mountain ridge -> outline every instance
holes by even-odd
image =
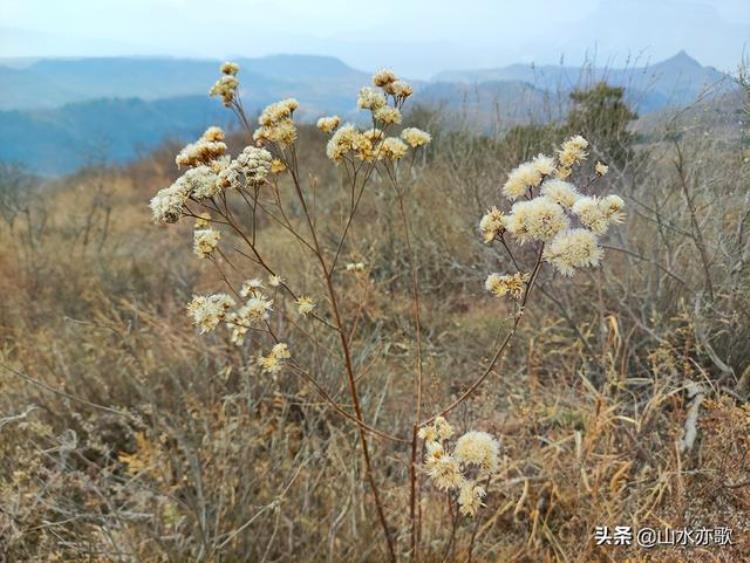
[[[565,91],[601,80],[605,80],[611,85],[624,87],[628,90],[658,95],[652,99],[661,99],[666,106],[688,105],[707,90],[729,82],[727,75],[709,66],[704,66],[682,49],[672,57],[649,65],[615,68],[589,66],[535,65],[527,65],[515,64],[496,68],[443,71],[432,77],[432,81],[453,82],[472,84],[493,81],[522,81],[539,88],[550,91],[561,90]],[[645,109],[649,111],[663,108],[653,108],[649,105]]]
[[[135,159],[139,149],[152,150],[167,138],[188,141],[212,123],[225,124],[231,114],[206,93],[219,74],[217,60],[152,57],[102,57],[94,59],[78,58],[29,60],[26,67],[0,65],[0,161],[15,161],[42,174],[70,173],[93,156],[116,164]],[[713,96],[721,95],[728,83],[726,75],[704,66],[683,51],[652,66],[617,69],[522,65],[467,71],[444,71],[428,82],[413,82],[416,91],[410,105],[422,104],[445,108],[473,129],[489,131],[525,123],[560,119],[569,105],[568,92],[601,79],[625,87],[627,101],[642,115],[669,108],[689,105],[714,85]],[[369,74],[350,67],[336,57],[308,55],[281,54],[257,58],[239,58],[242,101],[249,116],[279,98],[294,97],[300,101],[299,120],[309,122],[326,113],[335,113],[350,121],[359,118],[355,101],[358,90],[370,81]]]
[[[169,57],[139,57],[45,58],[28,61],[25,66],[13,64],[13,59],[0,60],[0,110],[60,107],[68,103],[108,97],[128,98],[137,97],[145,100],[206,94],[218,73],[219,60]],[[651,90],[658,94],[657,98],[676,105],[690,103],[705,89],[726,79],[726,75],[712,67],[702,65],[683,50],[668,59],[649,65],[618,68],[596,67],[589,65],[576,66],[519,64],[484,69],[446,70],[436,74],[428,81],[416,81],[417,84],[456,82],[467,84],[487,82],[526,82],[537,88],[550,91],[564,91],[602,79],[616,85],[643,92]],[[241,83],[256,89],[286,91],[294,89],[300,92],[325,90],[332,94],[345,90],[350,92],[369,81],[369,74],[348,65],[336,57],[321,55],[276,54],[263,57],[236,59],[242,68]]]

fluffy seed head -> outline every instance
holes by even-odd
[[[176,181],[184,184],[186,189],[191,196],[196,199],[203,199],[212,197],[220,192],[220,188],[218,182],[218,176],[210,166],[202,165],[187,171]]]
[[[550,157],[540,153],[531,161],[532,165],[541,176],[545,177],[551,175],[555,170],[555,164],[554,159]]]
[[[369,162],[373,161],[375,159],[376,155],[374,148],[373,142],[366,134],[358,132],[354,137],[352,149],[358,159]]]
[[[529,273],[518,273],[511,275],[502,275],[497,273],[493,273],[488,276],[485,282],[485,288],[494,295],[500,297],[508,295],[515,299],[520,299],[524,292],[530,277]]]
[[[245,304],[234,312],[228,313],[225,318],[225,322],[231,329],[231,340],[234,344],[239,345],[243,344],[246,334],[253,325],[263,322],[269,318],[269,314],[272,309],[273,300],[268,299],[259,292],[253,292]]]
[[[438,443],[439,440],[446,440],[453,436],[454,430],[452,426],[448,423],[444,417],[440,416],[435,418],[432,424],[421,427],[418,432],[418,437],[422,439],[427,443],[428,451],[436,447],[430,443]],[[442,453],[442,446],[440,446],[440,450]]]
[[[507,218],[500,210],[493,206],[482,218],[479,225],[479,228],[485,243],[489,244],[493,241],[505,231],[506,227]]]
[[[384,138],[384,133],[381,129],[377,128],[371,128],[364,131],[360,134],[371,143],[374,144],[380,141]]]
[[[542,183],[541,194],[566,209],[570,209],[581,196],[574,185],[559,179],[553,178],[549,178]]]
[[[273,158],[271,154],[268,150],[250,145],[244,148],[232,165],[236,171],[243,175],[246,181],[249,186],[258,187],[264,185],[271,170]]]
[[[201,140],[210,142],[225,141],[225,133],[220,127],[216,126],[209,126],[201,136]]]
[[[572,208],[573,213],[577,215],[581,224],[588,228],[598,235],[605,234],[611,223],[618,223],[622,221],[624,216],[622,212],[624,205],[623,199],[616,195],[610,195],[600,199],[596,197],[583,197],[578,200]]]
[[[167,188],[159,190],[149,203],[155,221],[165,223],[173,223],[178,221],[182,213],[183,207],[188,199],[190,194],[186,185],[177,182]]]
[[[271,104],[266,107],[261,114],[258,120],[260,125],[268,127],[275,125],[284,120],[291,119],[293,113],[299,106],[299,102],[293,98],[288,98]]]
[[[357,102],[357,104],[360,109],[368,109],[374,112],[386,106],[386,100],[383,93],[370,87],[363,87],[360,91]]]
[[[258,278],[254,278],[244,281],[240,289],[239,293],[241,297],[246,297],[257,294],[263,289],[263,282]]]
[[[277,343],[272,349],[270,353],[266,356],[258,356],[258,363],[264,372],[275,375],[280,372],[284,364],[284,360],[289,359],[291,356],[286,343]]]
[[[454,429],[447,421],[443,416],[436,417],[434,422],[434,426],[437,432],[438,436],[441,440],[445,440],[451,438],[454,433]]]
[[[211,217],[210,213],[206,212],[201,212],[195,220],[195,224],[194,225],[195,229],[204,229],[210,226],[211,222]]]
[[[328,142],[326,150],[328,158],[337,163],[341,161],[347,153],[353,150],[356,141],[359,134],[355,127],[350,124],[346,124],[337,130]]]
[[[445,491],[453,490],[460,487],[464,481],[458,461],[451,456],[442,452],[442,446],[438,445],[434,447],[432,453],[428,448],[428,452],[425,462],[425,466],[429,475],[438,489]]]
[[[388,94],[396,97],[397,98],[404,99],[412,95],[414,91],[411,85],[404,81],[400,80],[396,80],[388,84],[383,87],[384,91]]]
[[[482,499],[486,496],[486,492],[484,488],[470,481],[465,481],[461,486],[458,497],[458,502],[461,514],[473,517],[483,505]]]
[[[407,144],[395,137],[387,137],[379,146],[379,155],[380,157],[392,160],[398,160],[404,157],[408,150]]]
[[[224,105],[229,106],[234,101],[239,86],[239,82],[235,76],[231,74],[223,74],[209,90],[209,95],[212,97],[221,97]]]
[[[403,129],[400,136],[407,144],[413,148],[416,148],[430,143],[431,139],[430,134],[417,128],[412,127]]]
[[[220,69],[222,74],[234,76],[238,73],[240,69],[239,65],[233,62],[226,62],[222,64]]]
[[[400,124],[402,120],[401,112],[397,108],[390,106],[383,106],[373,112],[374,118],[386,125],[396,124]]]
[[[576,268],[597,266],[601,260],[604,251],[599,247],[596,235],[587,229],[579,228],[562,232],[546,246],[544,252],[544,259],[551,264],[564,276],[572,276]]]
[[[267,320],[269,317],[269,313],[272,309],[273,301],[259,294],[256,294],[248,299],[245,305],[238,310],[237,315],[237,319],[249,324],[254,321],[258,321]]]
[[[319,118],[316,124],[317,128],[323,132],[329,134],[333,132],[340,124],[341,120],[339,116],[331,116],[329,117],[323,117]]]
[[[438,443],[438,436],[436,428],[432,425],[427,425],[419,429],[417,434],[419,438],[430,444],[434,443]],[[440,446],[441,450],[442,452],[442,446]]]
[[[506,182],[502,188],[502,192],[509,200],[514,200],[527,194],[530,188],[536,188],[542,182],[543,176],[538,167],[531,162],[527,162],[520,165],[511,171]]]
[[[201,333],[204,333],[213,330],[225,316],[230,308],[235,305],[235,301],[227,294],[221,293],[207,296],[195,296],[187,308],[190,315],[193,319],[194,324],[198,325]]]
[[[220,171],[217,176],[217,184],[220,189],[229,189],[233,188],[236,189],[242,187],[242,180],[243,176],[233,161],[232,163]]]
[[[516,237],[521,244],[531,240],[544,241],[549,241],[556,235],[569,227],[570,222],[560,205],[546,197],[538,197],[532,200],[519,202],[513,205],[512,212],[506,226],[507,230]]]
[[[490,474],[495,472],[498,466],[499,442],[492,436],[486,432],[474,431],[470,431],[460,437],[456,443],[453,455],[460,462],[465,464],[478,466],[485,473]]]
[[[306,316],[312,312],[316,305],[310,297],[306,296],[300,296],[295,302],[297,306],[299,314]]]
[[[227,149],[227,145],[219,140],[214,140],[211,138],[216,136],[216,132],[211,132],[211,137],[202,137],[196,142],[186,145],[176,156],[175,161],[178,166],[188,166],[195,167],[211,163],[225,154]]]
[[[256,320],[264,320],[268,319],[269,313],[272,309],[273,301],[265,298],[261,295],[255,295],[248,300],[245,306],[241,309],[248,318]]]
[[[579,134],[568,139],[562,144],[561,148],[558,152],[558,161],[561,168],[568,170],[588,157],[586,150],[589,144],[587,140]]]
[[[373,84],[378,87],[383,87],[397,80],[397,76],[392,70],[388,69],[381,69],[374,74],[372,80]]]
[[[289,352],[287,344],[283,343],[278,343],[273,346],[271,353],[275,356],[280,359],[289,359],[291,356],[290,352]]]
[[[291,146],[297,140],[297,130],[292,118],[286,118],[269,125],[265,125],[258,128],[253,134],[253,139],[260,145],[270,142],[284,147]]]
[[[200,258],[205,258],[209,256],[217,246],[220,238],[220,231],[208,228],[194,231],[194,254]]]
[[[602,198],[600,205],[603,209],[610,223],[621,223],[624,219],[624,214],[622,211],[624,207],[624,201],[618,195],[612,194]]]

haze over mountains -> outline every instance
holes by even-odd
[[[216,100],[207,98],[207,91],[218,75],[219,60],[120,57],[75,59],[0,60],[0,161],[16,161],[42,174],[67,173],[96,158],[115,163],[125,162],[169,138],[190,139],[211,123],[228,124],[232,115]],[[733,87],[727,76],[681,52],[674,57],[648,67],[612,69],[553,66],[514,65],[485,70],[449,70],[438,73],[431,81],[413,81],[416,92],[412,103],[438,104],[459,112],[482,127],[492,123],[506,126],[541,118],[552,97],[563,102],[570,89],[605,78],[611,84],[625,86],[629,101],[641,114],[688,105],[701,96],[717,96]],[[359,88],[369,82],[369,74],[352,68],[333,57],[301,55],[279,55],[240,60],[243,102],[251,114],[278,98],[293,96],[301,102],[300,119],[312,120],[325,113],[336,113],[348,119],[357,119],[355,100]]]

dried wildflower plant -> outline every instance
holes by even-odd
[[[542,154],[512,170],[500,192],[511,202],[509,213],[505,214],[497,207],[492,207],[480,220],[479,229],[485,243],[489,245],[499,241],[517,272],[510,274],[491,274],[486,281],[486,289],[500,298],[507,294],[518,299],[530,289],[543,263],[548,263],[562,276],[572,276],[578,269],[598,266],[603,257],[603,251],[598,239],[613,225],[622,222],[624,202],[618,195],[599,196],[586,194],[607,171],[607,166],[598,161],[594,167],[594,175],[580,188],[567,181],[576,166],[580,166],[587,157],[588,141],[579,135],[566,139],[555,158]],[[537,260],[530,270],[524,272],[511,249],[511,243],[534,246]]]
[[[616,196],[585,195],[588,189],[608,171],[598,162],[593,179],[580,189],[569,182],[575,168],[587,158],[588,143],[580,135],[565,141],[555,157],[541,155],[513,170],[501,190],[511,206],[507,212],[493,206],[479,222],[483,242],[502,245],[516,271],[490,274],[484,286],[495,296],[514,299],[517,310],[511,330],[479,377],[459,396],[432,415],[424,413],[421,321],[416,257],[409,238],[411,229],[402,169],[407,166],[411,178],[415,177],[415,151],[424,151],[432,139],[429,133],[413,127],[403,127],[403,108],[414,89],[389,70],[379,70],[357,96],[356,105],[367,117],[367,128],[344,122],[337,116],[320,117],[316,123],[319,134],[328,136],[325,153],[344,179],[349,204],[343,227],[329,248],[330,232],[323,237],[313,215],[311,189],[304,180],[297,155],[299,138],[295,114],[301,104],[291,97],[265,107],[253,128],[241,102],[238,64],[225,63],[210,93],[235,113],[247,133],[248,145],[233,157],[229,154],[223,130],[212,126],[178,153],[175,164],[186,170],[173,184],[159,191],[149,203],[156,222],[173,224],[185,217],[194,219],[193,252],[214,266],[226,286],[218,293],[194,296],[187,309],[202,334],[224,328],[232,345],[252,349],[254,374],[273,378],[299,377],[314,387],[326,404],[358,430],[365,471],[391,560],[395,560],[400,550],[373,471],[371,439],[376,438],[410,446],[409,483],[410,553],[416,557],[419,551],[419,479],[424,473],[438,490],[451,494],[464,516],[475,517],[486,499],[491,476],[498,470],[499,440],[482,431],[469,431],[452,443],[454,431],[444,417],[469,398],[489,375],[515,332],[542,264],[549,264],[564,277],[600,263],[603,253],[598,239],[622,219],[623,200]],[[343,263],[340,256],[346,247],[363,195],[377,181],[396,196],[411,262],[416,360],[414,382],[415,405],[410,434],[403,436],[376,428],[365,421],[358,388],[359,370],[353,358],[351,330],[337,285],[339,271],[355,273],[360,280],[369,276],[365,260]],[[324,388],[295,345],[299,338],[315,338],[315,331],[331,331],[338,343],[349,400],[343,402]],[[261,216],[281,226],[305,252],[321,283],[315,287],[295,287],[296,272],[277,272],[276,259],[263,245]],[[531,246],[536,260],[531,268],[522,268],[521,255]],[[419,438],[424,447],[424,464],[419,463]],[[511,242],[521,247],[518,258],[511,251]]]
[[[495,438],[486,432],[470,431],[458,438],[452,452],[448,451],[446,443],[454,434],[453,429],[442,416],[437,416],[431,424],[420,428],[418,435],[424,442],[426,452],[424,462],[425,469],[436,488],[455,495],[461,513],[467,516],[475,516],[482,505],[482,500],[486,495],[486,488],[482,483],[488,484],[492,476],[498,469],[500,444]]]

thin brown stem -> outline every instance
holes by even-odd
[[[521,303],[517,312],[511,329],[493,356],[488,366],[477,380],[462,394],[455,400],[435,415],[424,421],[419,425],[420,427],[428,424],[432,422],[439,416],[444,416],[453,410],[472,395],[490,374],[493,370],[495,365],[507,347],[517,330],[521,320],[524,315],[526,305],[530,294],[541,267],[544,245],[542,244],[539,251],[537,261],[523,295]]]
[[[423,387],[423,373],[420,293],[417,259],[411,243],[410,224],[404,201],[404,194],[399,188],[395,172],[386,165],[386,170],[391,181],[398,200],[401,219],[405,233],[405,240],[409,256],[413,297],[413,312],[415,328],[417,358],[416,359],[416,401],[414,425],[412,429],[411,448],[411,457],[409,473],[410,487],[411,556],[414,561],[418,561],[418,533],[417,504],[419,500],[417,492],[419,485],[417,471],[417,435],[421,414]]]
[[[317,235],[316,230],[303,194],[297,173],[296,156],[293,151],[293,162],[289,169],[292,177],[295,190],[303,210],[306,221],[312,238],[316,256],[319,262],[324,277],[334,319],[334,323],[338,332],[344,360],[346,374],[357,420],[364,423],[364,418],[358,393],[347,333],[339,309],[337,295],[332,281],[331,272],[327,267]],[[386,518],[378,486],[375,480],[366,432],[362,426],[358,426],[360,441],[362,448],[365,464],[366,476],[372,491],[379,519],[385,535],[389,554],[391,561],[397,560],[395,547]]]
[[[468,551],[468,557],[467,559],[468,563],[471,563],[473,556],[473,551],[476,540],[479,527],[479,519],[475,517],[470,543]],[[491,476],[488,476],[485,486],[485,490],[489,487]]]
[[[408,443],[408,440],[389,434],[371,426],[359,420],[353,415],[343,409],[310,374],[299,366],[293,365],[291,366],[310,383],[311,383],[326,402],[333,407],[336,412],[356,424],[361,428],[381,438],[395,442],[402,443]]]

